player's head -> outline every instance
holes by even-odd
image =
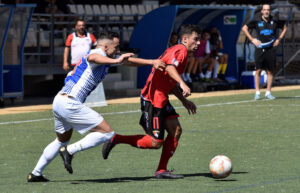
[[[189,24],[184,24],[186,25],[181,26],[180,33],[179,32],[181,43],[186,46],[186,47],[190,52],[195,51],[200,44],[199,35],[199,30],[198,26],[193,25]]]
[[[264,18],[268,19],[270,15],[271,9],[271,8],[270,4],[263,4],[261,8],[261,13]]]
[[[77,19],[76,21],[75,28],[78,33],[83,34],[85,31],[85,21],[82,19]]]
[[[119,47],[119,37],[118,33],[114,32],[102,32],[99,37],[97,41],[97,48],[102,48],[102,50],[106,53],[108,57],[114,58],[116,55],[116,54],[120,52]]]

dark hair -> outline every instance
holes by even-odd
[[[102,39],[106,39],[113,40],[113,38],[119,38],[119,34],[116,32],[106,31],[104,31],[100,33],[99,39],[101,40]]]
[[[178,36],[178,34],[177,33],[173,31],[171,34],[171,36]]]
[[[195,25],[189,24],[184,24],[183,26],[182,24],[179,34],[179,35],[181,39],[183,35],[189,35],[193,33],[194,32],[199,33],[199,27]]]
[[[76,26],[78,22],[85,22],[84,19],[80,18],[78,19],[77,19],[75,24]]]
[[[120,37],[119,33],[115,32],[109,32],[113,38],[120,38]]]
[[[211,34],[210,33],[210,31],[208,29],[204,29],[201,34],[202,38],[205,33]]]

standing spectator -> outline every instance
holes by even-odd
[[[271,8],[270,4],[263,4],[261,8],[261,15],[257,18],[247,24],[244,25],[242,29],[246,35],[249,40],[256,46],[255,55],[256,70],[255,77],[255,84],[256,92],[254,97],[255,101],[260,99],[260,81],[261,73],[263,69],[267,71],[268,76],[267,77],[267,90],[265,94],[265,99],[276,99],[271,93],[271,89],[273,80],[273,72],[275,68],[276,64],[276,53],[277,47],[284,36],[286,32],[287,27],[284,21],[280,21],[274,18],[270,14]],[[248,30],[250,28],[256,29],[257,34],[257,38],[252,37]],[[281,28],[283,29],[279,36],[278,36],[277,32],[277,28]]]
[[[68,58],[70,50],[71,48],[71,65],[75,66],[80,60],[83,57],[90,51],[91,47],[96,45],[96,39],[94,35],[87,32],[86,32],[85,28],[85,24],[84,20],[80,19],[76,20],[75,31],[74,33],[68,35],[65,45],[64,55],[63,64],[63,69],[68,72],[69,68]]]

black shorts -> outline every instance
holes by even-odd
[[[179,117],[172,105],[168,102],[163,108],[157,108],[152,105],[151,102],[147,101],[142,98],[141,99],[141,108],[142,114],[140,120],[140,124],[144,129],[146,133],[147,134],[158,140],[163,140],[164,138],[165,122],[166,120]]]
[[[276,66],[276,53],[277,49],[276,47],[273,47],[264,49],[257,48],[255,51],[255,56],[254,54],[256,66],[256,70],[260,69],[269,70],[272,72],[273,72]]]

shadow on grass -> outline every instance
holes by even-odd
[[[276,97],[276,101],[278,99],[282,100],[287,99],[300,99],[300,97],[296,96],[297,97]]]
[[[92,179],[74,180],[69,180],[55,181],[58,182],[70,182],[73,184],[79,184],[82,182],[102,183],[118,183],[122,182],[139,181],[144,181],[152,179],[157,179],[153,176],[146,176],[144,177],[122,177],[118,178],[100,179]],[[214,179],[211,174],[212,173],[194,173],[190,174],[182,174],[185,178],[202,176],[205,177]],[[223,179],[215,179],[215,181],[238,181],[234,179],[227,179],[229,180]],[[242,174],[246,174],[249,172],[232,172],[231,175]],[[170,179],[166,179],[164,180],[168,180]],[[161,180],[160,178],[159,180]],[[54,182],[53,180],[52,182]]]

